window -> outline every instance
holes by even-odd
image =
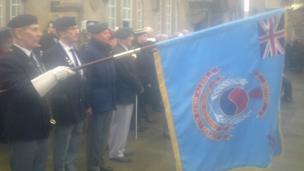
[[[172,1],[174,0],[167,0],[165,6],[165,21],[166,25],[165,26],[165,32],[168,34],[172,34],[172,10],[173,12],[172,7]]]
[[[174,0],[174,20],[175,18],[174,23],[175,21],[174,30],[175,32],[179,31],[179,21],[178,23],[179,19],[179,7],[178,0]]]
[[[143,0],[137,0],[136,10],[136,14],[137,20],[136,28],[139,29],[143,28],[144,25],[143,20]]]
[[[2,27],[6,25],[8,21],[9,20],[14,17],[23,13],[23,0],[0,0],[0,26]]]
[[[250,9],[250,0],[244,0],[243,5],[243,10],[245,13],[249,13]]]
[[[6,9],[5,6],[5,0],[0,0],[0,27],[2,27],[6,24],[5,15],[6,11],[4,10]]]
[[[162,33],[162,20],[163,20],[162,16],[163,4],[163,0],[158,0],[158,11],[155,18],[156,19],[155,24],[156,22],[156,30],[159,32],[157,33]]]
[[[107,9],[108,15],[107,13],[108,17],[108,23],[110,28],[114,29],[117,25],[117,19],[116,21],[117,15],[117,10],[116,12],[117,5],[117,1],[115,0],[109,0],[108,3],[108,11]]]
[[[122,0],[122,21],[126,21],[129,22],[130,27],[132,27],[132,5],[133,3],[132,2],[134,1],[130,0]]]
[[[10,0],[10,16],[9,14],[10,19],[18,15],[23,13],[23,7],[22,0]]]

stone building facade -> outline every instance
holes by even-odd
[[[189,28],[188,21],[186,20],[187,14],[187,1],[183,0],[0,0],[0,26],[4,26],[10,18],[22,13],[29,13],[38,16],[41,25],[44,26],[48,21],[53,20],[61,16],[70,15],[75,16],[80,22],[86,20],[95,20],[108,22],[111,27],[113,28],[117,26],[119,27],[123,21],[129,22],[131,27],[138,29],[146,26],[150,26],[154,28],[156,33],[163,33],[172,34],[182,29]]]
[[[48,21],[53,20],[61,16],[70,15],[75,16],[80,23],[85,20],[95,20],[108,22],[112,28],[121,26],[123,21],[129,22],[131,27],[135,29],[139,29],[145,26],[150,26],[155,29],[155,33],[160,33],[173,34],[184,29],[198,30],[218,24],[244,17],[246,15],[243,10],[244,0],[0,0],[0,26],[4,26],[10,18],[22,13],[29,13],[38,16],[41,25],[45,26]],[[304,3],[304,0],[249,0],[250,4],[250,15],[271,9],[290,5],[293,3]],[[304,37],[304,13],[302,9],[288,13],[288,37]]]

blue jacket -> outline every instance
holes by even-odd
[[[100,114],[113,111],[115,109],[116,101],[116,92],[115,88],[116,76],[115,65],[113,60],[109,60],[102,63],[92,65],[92,66],[88,67],[86,74],[87,78],[87,93],[88,97],[87,101],[89,106],[91,106],[94,114]],[[83,56],[86,63],[99,59],[107,57],[111,54],[112,49],[111,46],[97,41],[95,39],[91,39],[83,50]]]

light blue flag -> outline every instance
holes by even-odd
[[[218,26],[180,38],[170,40],[158,44],[159,54],[156,58],[156,62],[163,99],[165,104],[170,131],[176,158],[180,164],[177,168],[186,171],[220,171],[240,167],[267,167],[274,156],[280,154],[281,148],[278,117],[279,113],[281,84],[284,58],[284,10],[280,9],[238,21]]]

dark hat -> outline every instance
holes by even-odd
[[[98,21],[94,20],[89,20],[87,21],[86,22],[86,29],[88,29],[88,27],[96,24],[99,23]]]
[[[0,43],[4,42],[8,39],[12,37],[11,33],[9,29],[10,28],[4,27],[0,29]]]
[[[87,25],[87,30],[89,33],[96,34],[100,33],[106,30],[107,28],[108,30],[108,25],[107,23],[95,22],[97,23],[92,23]]]
[[[135,36],[139,36],[143,34],[147,34],[148,32],[144,29],[140,29],[138,30],[137,30],[134,32]]]
[[[24,15],[19,15],[13,18],[9,21],[8,26],[9,27],[14,29],[15,28],[20,28],[26,26],[32,25],[33,24],[37,24],[38,22],[38,20],[36,16],[31,15],[27,14],[22,14]]]
[[[133,30],[129,28],[122,28],[118,29],[115,33],[115,37],[118,39],[125,39],[134,34]]]
[[[54,23],[54,28],[58,31],[63,31],[69,28],[70,27],[78,25],[76,24],[76,20],[75,17],[65,16],[67,17],[62,17],[57,19]]]
[[[130,22],[128,21],[122,21],[122,27],[125,28],[130,28]]]

